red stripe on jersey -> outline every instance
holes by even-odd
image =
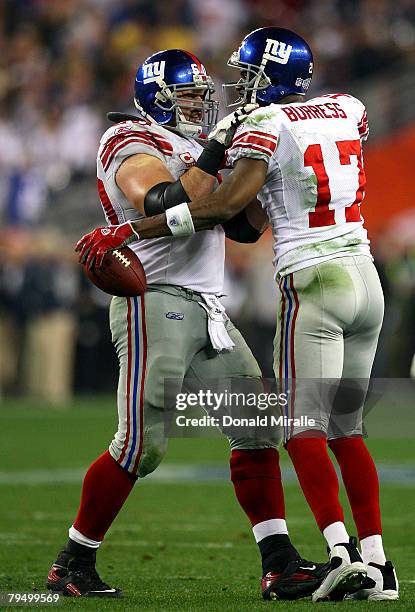
[[[110,138],[106,144],[103,151],[100,156],[103,165],[105,165],[108,159],[115,147],[116,147],[128,138],[139,136],[144,137],[148,139],[152,142],[151,138],[144,132],[139,132],[131,130],[122,134],[118,134]]]
[[[359,120],[359,125],[363,124],[366,120],[367,122],[367,114],[366,110],[365,110],[360,121]]]
[[[247,136],[251,136],[252,135],[260,137],[262,139],[266,139],[276,144],[277,144],[278,140],[278,137],[267,133],[265,133],[258,131],[250,130],[249,132],[245,132],[234,138],[232,145],[236,142],[240,140],[244,140]]]
[[[138,143],[143,144],[154,149],[167,156],[171,156],[170,150],[161,147],[161,145],[157,145],[154,141],[148,138],[143,135],[137,135],[124,141],[117,146],[111,153],[104,168],[105,172],[107,170],[118,152],[128,145],[134,142]]]
[[[173,152],[173,147],[170,142],[166,140],[160,136],[155,134],[153,134],[149,136],[151,136],[151,140],[156,144],[158,149],[164,154],[168,156],[172,156]]]
[[[278,141],[278,137],[257,131],[249,131],[237,136],[233,141],[230,150],[235,149],[239,147],[244,148],[251,148],[255,150],[262,150],[262,148],[266,150],[265,152],[270,156],[275,152]]]
[[[137,132],[133,130],[129,130],[120,134],[118,133],[109,138],[107,142],[105,143],[103,151],[100,156],[103,165],[105,164],[111,152],[124,138],[132,136],[136,134]]]
[[[158,149],[163,153],[168,154],[174,152],[171,144],[161,136],[152,134],[146,130],[141,131],[129,130],[121,134],[117,134],[111,137],[106,144],[103,152],[100,157],[103,166],[108,166],[108,159],[114,151],[120,144],[125,144],[127,138],[140,138],[145,140],[148,145]]]
[[[250,135],[252,134],[246,134],[244,137],[237,140],[232,143],[232,148],[236,148],[244,144],[250,144],[265,147],[263,148],[269,149],[273,154],[277,146],[277,142],[261,137]]]
[[[136,130],[123,128],[123,131],[119,131],[108,138],[104,145],[104,150],[107,150],[108,147],[114,140],[122,138],[128,135],[132,135],[138,132]]]
[[[107,171],[116,154],[126,146],[132,142],[140,142],[156,148],[154,144],[144,138],[139,138],[137,134],[126,139],[124,139],[115,142],[108,154],[106,158],[105,163],[103,162],[104,171]]]
[[[326,94],[319,97],[327,97],[331,98],[336,99],[340,97],[347,97],[351,98],[354,97],[349,94],[339,93],[335,93],[337,94]]]
[[[105,166],[104,167],[104,171],[107,171],[111,163],[114,159],[117,153],[118,153],[125,147],[132,143],[136,143],[143,144],[152,148],[167,156],[171,156],[172,154],[170,150],[163,148],[152,140],[148,138],[143,135],[138,134],[122,142],[113,150],[108,158]]]
[[[105,213],[109,221],[113,225],[118,225],[120,222],[116,213],[106,192],[103,182],[97,177],[97,182],[99,197]]]
[[[268,157],[271,157],[276,148],[272,149],[269,147],[263,147],[263,146],[250,143],[237,143],[235,146],[228,150],[228,156],[230,152],[239,148],[245,148],[261,152],[261,153],[265,153]]]
[[[358,125],[358,129],[359,133],[361,136],[367,132],[368,132],[369,127],[368,124],[367,115],[365,111],[361,120]]]
[[[148,136],[153,140],[160,144],[166,149],[172,152],[173,152],[173,148],[170,142],[158,134],[154,134],[148,133]]]

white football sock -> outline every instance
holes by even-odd
[[[253,528],[254,537],[257,543],[266,537],[273,535],[280,534],[284,534],[288,535],[288,531],[285,519],[271,519],[256,524]]]
[[[69,530],[69,535],[70,539],[80,544],[94,549],[98,549],[102,541],[95,541],[88,538],[72,526],[71,526]]]
[[[360,542],[362,553],[363,562],[367,564],[373,562],[382,565],[384,565],[386,561],[386,557],[384,552],[382,540],[382,535],[373,535],[362,539]]]
[[[327,542],[330,549],[332,549],[336,544],[343,543],[349,543],[349,536],[347,532],[346,528],[343,522],[338,521],[333,523],[328,526],[323,530],[323,534]]]

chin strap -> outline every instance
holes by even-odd
[[[186,119],[182,111],[178,105],[176,107],[176,121],[177,127],[181,133],[188,137],[195,138],[199,136],[202,132],[202,125],[198,125],[191,122]]]
[[[192,138],[196,138],[200,136],[203,130],[202,126],[194,124],[184,121],[177,121],[177,127],[178,131],[184,136]]]

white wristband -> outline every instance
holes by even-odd
[[[166,210],[166,216],[167,224],[171,232],[174,237],[181,237],[188,236],[195,233],[192,217],[187,203],[182,203]]]

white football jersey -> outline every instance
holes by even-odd
[[[265,183],[258,195],[261,204],[267,211],[273,231],[276,273],[283,275],[340,256],[363,254],[370,256],[369,243],[360,210],[360,205],[364,195],[365,181],[361,142],[368,137],[368,124],[364,105],[354,97],[344,94],[334,94],[315,98],[306,102],[282,105],[274,104],[256,109],[238,129],[228,152],[228,165],[232,167],[239,158],[244,157],[264,160],[269,164]]]
[[[108,224],[120,224],[126,221],[138,219],[144,217],[128,200],[116,184],[116,174],[123,161],[130,156],[141,153],[152,155],[164,162],[174,179],[178,179],[186,170],[195,163],[203,148],[197,141],[157,125],[144,120],[129,120],[117,124],[106,131],[101,140],[97,158],[97,179],[99,196]],[[211,230],[206,230],[185,238],[165,237],[139,240],[128,246],[138,254],[146,273],[148,284],[168,284],[180,286],[204,293],[221,293],[223,288],[225,245],[225,236],[221,225]]]

